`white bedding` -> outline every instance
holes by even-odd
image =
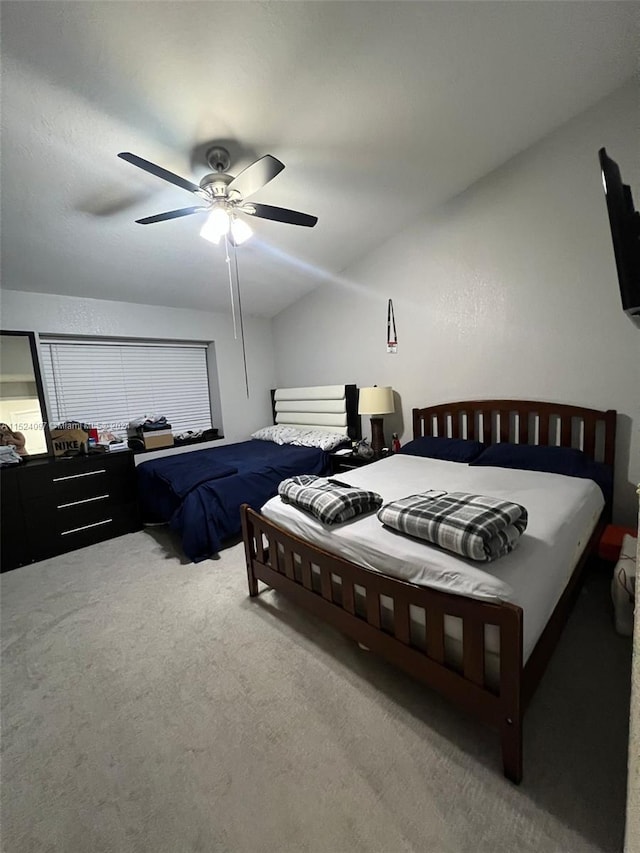
[[[284,528],[359,565],[418,584],[487,601],[510,601],[522,607],[524,614],[524,662],[528,658],[561,595],[604,506],[601,490],[593,481],[560,475],[502,468],[484,467],[404,455],[396,455],[334,478],[378,492],[386,502],[430,489],[440,489],[490,495],[515,501],[529,510],[528,526],[517,548],[510,554],[491,563],[478,564],[384,528],[374,513],[332,528],[275,497],[265,504],[261,513]],[[462,632],[460,620],[447,616],[445,627],[452,659],[459,656]],[[493,626],[486,631],[487,665],[492,670],[496,670],[498,645],[498,629]],[[413,619],[420,621],[419,615],[411,613]]]

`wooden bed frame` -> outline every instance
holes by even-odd
[[[258,596],[258,580],[276,589],[338,629],[500,731],[504,775],[517,784],[522,778],[522,717],[546,666],[568,617],[584,567],[610,517],[611,507],[607,505],[554,611],[527,662],[523,667],[523,609],[511,603],[489,603],[420,586],[356,565],[307,542],[276,525],[245,505],[241,510],[250,597]],[[413,410],[413,438],[429,435],[475,439],[489,443],[505,441],[580,448],[592,459],[614,465],[616,412],[532,401],[494,400],[451,403]],[[444,615],[459,617],[463,624],[462,665],[458,670],[445,662]],[[485,627],[489,625],[499,626],[499,683],[490,687],[485,671]],[[411,604],[424,610],[426,627],[418,645],[409,618]],[[393,601],[393,625],[389,628],[381,625],[381,594]],[[366,612],[356,607],[354,584],[365,589]],[[313,582],[318,570],[320,583]]]

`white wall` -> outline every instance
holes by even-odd
[[[633,187],[637,207],[640,202],[637,125],[637,86],[628,85],[512,160],[407,231],[392,238],[333,282],[304,297],[273,320],[278,385],[351,382],[394,386],[401,401],[401,413],[385,418],[387,441],[393,429],[410,439],[412,407],[460,399],[504,397],[550,400],[603,409],[616,408],[620,414],[618,425],[615,520],[632,526],[635,516],[634,484],[640,480],[640,332],[622,312],[597,154],[602,145],[619,164],[624,180]],[[397,355],[386,355],[386,306],[389,297],[394,299],[399,345]],[[380,215],[384,217],[384,200],[380,199]]]
[[[11,330],[28,330],[40,333],[106,336],[157,339],[214,341],[225,443],[247,439],[251,432],[272,422],[270,393],[275,378],[271,324],[270,320],[248,317],[244,320],[249,380],[249,399],[246,392],[241,342],[234,339],[231,317],[224,314],[102,300],[3,290],[0,303],[2,329]],[[163,453],[147,454],[139,458],[146,460]]]

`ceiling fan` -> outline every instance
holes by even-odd
[[[234,177],[227,173],[230,163],[230,157],[227,149],[217,146],[206,151],[206,158],[212,172],[206,175],[196,184],[134,154],[127,152],[120,152],[117,156],[145,171],[194,194],[204,203],[200,205],[170,211],[136,220],[138,224],[146,225],[199,213],[210,213],[200,233],[204,238],[216,243],[224,236],[229,234],[232,242],[237,245],[243,242],[251,236],[252,230],[237,214],[242,214],[300,226],[313,227],[317,221],[317,217],[296,211],[265,204],[245,201],[279,174],[286,167],[276,158],[268,154],[259,158]]]

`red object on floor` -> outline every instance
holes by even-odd
[[[598,556],[602,559],[616,563],[619,557],[624,535],[628,534],[635,537],[639,534],[634,528],[625,527],[614,525],[608,525],[605,529],[600,539],[598,549]]]

